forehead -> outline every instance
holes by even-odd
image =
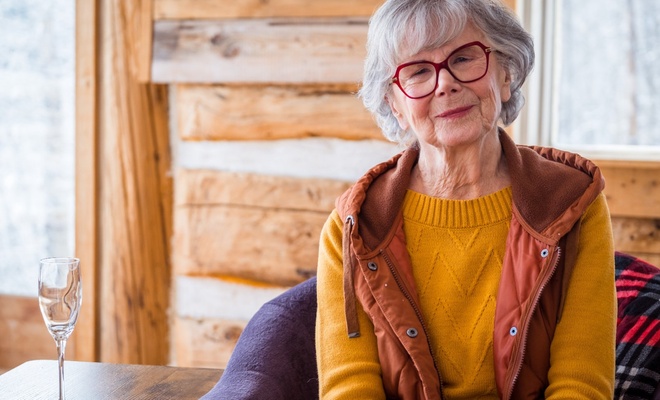
[[[455,29],[451,30],[450,34],[444,36],[436,35],[429,31],[424,37],[416,35],[408,35],[403,39],[401,48],[397,53],[399,63],[422,58],[431,54],[435,55],[435,58],[440,57],[444,58],[457,48],[468,42],[477,41],[484,41],[485,37],[484,33],[469,22]]]

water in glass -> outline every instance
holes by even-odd
[[[39,286],[39,301],[41,312],[47,327],[56,342],[58,353],[59,385],[59,399],[64,400],[64,378],[63,369],[66,341],[72,332],[78,317],[82,298],[82,287],[79,260],[75,258],[45,258],[40,261]]]

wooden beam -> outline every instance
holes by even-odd
[[[233,276],[285,286],[291,286],[315,275],[320,231],[334,205],[334,200],[348,187],[349,183],[319,179],[301,179],[240,173],[190,170],[178,173],[176,178],[177,186],[175,214],[174,264],[176,269],[175,273],[184,275]]]
[[[57,359],[57,353],[54,340],[49,334],[39,309],[38,299],[34,297],[27,297],[4,295],[0,295],[0,345],[0,370],[13,368],[27,361],[37,359]],[[80,345],[80,331],[77,326],[71,338],[72,343],[75,339]],[[66,354],[67,359],[74,359],[77,348],[68,348]]]
[[[149,82],[151,77],[151,56],[153,37],[153,16],[154,0],[134,0],[134,5],[128,9],[136,14],[128,19],[136,24],[132,28],[136,30],[132,37],[135,38],[133,45],[135,49],[134,53],[135,71],[136,80],[143,83]]]
[[[176,180],[177,184],[175,202],[177,208],[183,207],[237,205],[254,208],[263,208],[268,209],[314,211],[328,214],[334,207],[335,199],[347,189],[351,183],[331,179],[309,178],[298,178],[223,171],[183,169],[177,172]]]
[[[272,0],[268,1],[258,0],[225,1],[211,0],[155,0],[154,7],[154,15],[156,19],[214,19],[237,18],[286,17],[329,17],[352,16],[370,16],[384,0],[326,0],[320,1],[298,0]]]
[[[130,16],[136,15],[137,3],[130,0],[102,0],[101,15],[99,110],[99,226],[99,291],[97,298],[99,308],[98,323],[100,361],[107,362],[145,364],[167,364],[169,332],[167,313],[170,294],[169,217],[172,199],[166,196],[171,191],[171,180],[166,174],[169,167],[168,123],[167,106],[168,102],[167,87],[140,83],[137,79],[131,64],[135,30],[129,28]]]
[[[192,275],[226,275],[286,286],[297,284],[315,275],[320,232],[328,213],[306,211],[257,209],[241,206],[218,206],[216,207],[195,207],[176,210],[176,225],[174,259],[177,273]]]
[[[612,216],[646,218],[660,218],[660,165],[656,162],[653,167],[646,165],[638,167],[633,165],[615,166],[601,165],[601,169],[606,181],[605,193]]]
[[[177,116],[179,134],[183,140],[269,140],[317,137],[328,137],[352,140],[369,139],[385,140],[370,114],[355,95],[357,84],[320,85],[227,85],[176,85],[175,108]]]
[[[97,290],[98,248],[97,222],[98,218],[97,163],[98,156],[97,141],[99,117],[98,112],[98,67],[97,63],[98,51],[98,0],[76,0],[76,107],[75,160],[76,164],[75,183],[75,254],[80,258],[84,293],[84,301],[80,311],[79,318],[69,348],[73,349],[69,358],[84,361],[98,361],[98,344],[96,335],[98,315]]]
[[[226,368],[229,359],[235,347],[239,337],[246,325],[247,321],[230,321],[215,319],[196,319],[177,317],[174,320],[174,336],[176,341],[173,346],[175,348],[174,357],[177,366],[186,367]]]
[[[258,19],[206,21],[198,20],[171,21],[167,20],[156,21],[154,30],[152,81],[162,83],[226,83],[230,82],[255,83],[356,83],[361,80],[367,30],[367,18],[293,19]]]
[[[629,253],[654,253],[660,256],[660,219],[638,218],[613,217],[612,222],[615,244],[615,249],[621,251]]]

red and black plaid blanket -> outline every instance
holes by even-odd
[[[659,385],[660,379],[660,269],[644,261],[626,254],[617,252],[615,256],[616,274],[616,283],[618,303],[618,312],[616,342],[616,366],[615,399],[651,399]]]

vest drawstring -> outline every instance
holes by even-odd
[[[356,297],[354,285],[354,275],[355,271],[354,264],[354,258],[351,253],[351,235],[354,224],[354,217],[350,215],[346,217],[343,230],[343,262],[344,266],[343,273],[343,283],[346,321],[348,334],[349,338],[355,338],[360,336],[356,305]]]

